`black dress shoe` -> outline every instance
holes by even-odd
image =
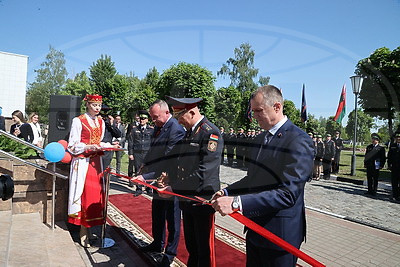
[[[157,265],[159,267],[169,267],[173,260],[174,256],[171,257],[166,255],[163,255],[163,256],[161,260]]]
[[[141,190],[137,190],[134,192],[134,196],[138,196],[142,194],[142,190],[140,189]]]
[[[139,251],[146,252],[156,252],[161,253],[161,246],[155,246],[155,245],[151,243],[152,244],[150,244],[146,246],[138,248],[141,250]]]

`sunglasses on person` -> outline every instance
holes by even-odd
[[[139,116],[140,120],[145,120],[149,118],[145,117],[140,117]]]

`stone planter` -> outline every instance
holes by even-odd
[[[13,199],[5,201],[0,200],[0,210],[12,210],[12,214],[18,214],[39,212],[44,223],[51,223],[52,199],[52,185],[53,177],[50,175],[34,168],[34,167],[23,165],[19,163],[11,161],[7,159],[0,159],[0,173],[8,174],[13,178],[15,187]],[[68,180],[57,178],[56,182],[55,221],[66,220],[67,216],[68,188]],[[57,163],[57,172],[64,175],[68,176],[69,172],[69,166],[61,163]],[[52,163],[42,160],[27,160],[39,165],[44,166],[51,170],[52,170]]]

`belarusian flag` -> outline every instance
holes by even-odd
[[[344,83],[342,90],[338,107],[336,113],[335,118],[334,116],[334,121],[341,123],[341,122],[344,117],[346,113],[346,87]]]

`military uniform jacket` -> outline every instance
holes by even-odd
[[[178,168],[175,177],[171,182],[172,190],[177,193],[188,196],[201,196],[208,199],[217,191],[220,189],[220,183],[219,174],[221,158],[221,154],[223,147],[223,140],[217,127],[204,117],[197,125],[193,131],[188,133],[186,137],[181,140],[180,144],[175,147],[179,149]]]
[[[324,154],[325,150],[325,146],[323,142],[321,141],[322,142],[317,142],[316,145],[316,153],[315,158],[318,160],[323,159]]]
[[[322,158],[330,160],[335,157],[335,145],[334,141],[330,140],[324,142],[325,146],[324,157]]]
[[[364,163],[365,167],[374,168],[375,168],[375,165],[376,161],[379,161],[379,168],[383,168],[386,160],[384,147],[380,146],[379,144],[375,146],[372,144],[371,144],[367,146],[365,156]]]
[[[343,139],[341,138],[334,138],[333,140],[335,144],[336,153],[340,152],[344,147],[343,144]]]
[[[134,152],[141,152],[150,150],[151,140],[154,130],[155,129],[146,125],[144,130],[142,130],[140,126],[134,126],[129,133],[128,140],[128,151],[129,155],[133,155]]]
[[[244,151],[246,149],[247,145],[247,139],[246,134],[242,133],[238,133],[236,137],[236,149],[239,150]]]
[[[400,148],[398,143],[391,143],[390,148],[389,146],[388,159],[387,157],[388,162],[388,166],[389,168],[399,170],[400,168]]]
[[[236,134],[232,133],[227,133],[229,134],[226,134],[224,139],[225,141],[225,145],[229,148],[234,148],[236,144]]]

